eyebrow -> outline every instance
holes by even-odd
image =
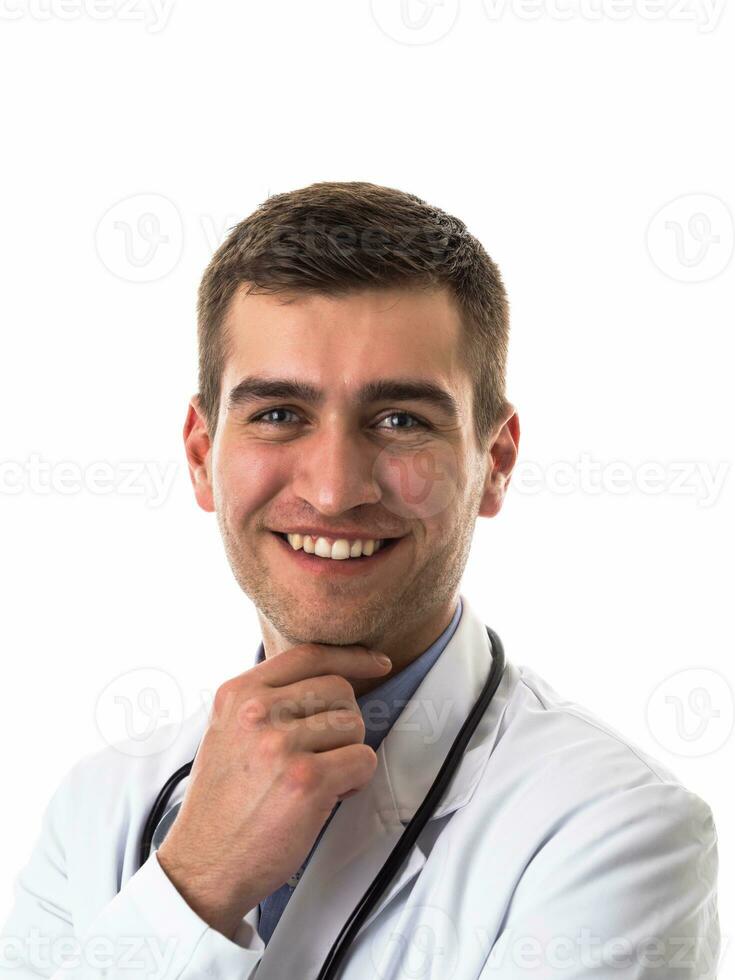
[[[438,384],[428,380],[412,378],[377,379],[367,383],[358,390],[356,400],[358,407],[365,408],[379,401],[421,401],[436,407],[453,423],[458,424],[461,416],[458,404],[454,397]],[[275,378],[254,375],[243,378],[229,393],[227,403],[229,409],[268,399],[291,400],[301,401],[314,406],[322,405],[326,397],[324,391],[309,383],[297,379]]]

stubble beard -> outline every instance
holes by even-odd
[[[265,548],[275,547],[265,539],[271,532],[259,529],[253,539],[247,530],[240,530],[224,517],[227,507],[217,507],[217,521],[228,561],[238,584],[260,612],[292,646],[307,642],[337,645],[359,644],[379,649],[383,639],[399,632],[407,634],[429,618],[456,594],[469,556],[481,491],[478,487],[471,495],[455,522],[432,552],[422,556],[420,566],[409,568],[408,574],[374,576],[372,594],[362,593],[357,579],[323,578],[318,589],[307,588],[302,595],[275,579],[275,569],[265,556]],[[414,548],[408,540],[401,547]],[[389,561],[401,562],[396,556]]]

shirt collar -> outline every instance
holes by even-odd
[[[362,714],[366,729],[364,741],[376,751],[427,673],[435,663],[454,634],[462,615],[462,600],[460,596],[452,619],[440,636],[422,653],[407,666],[370,692],[356,699]],[[265,659],[263,643],[261,641],[256,656],[256,665]]]

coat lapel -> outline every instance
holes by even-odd
[[[375,776],[361,792],[343,802],[328,825],[265,950],[258,971],[258,980],[280,980],[288,976],[316,976],[339,932],[385,862],[431,786],[455,738],[487,680],[492,662],[489,640],[484,624],[462,595],[463,613],[454,635],[380,745]],[[496,694],[468,744],[464,757],[429,824],[469,803],[493,748],[507,698],[509,678],[506,670]],[[363,931],[389,903],[422,870],[427,858],[421,838],[363,925]]]

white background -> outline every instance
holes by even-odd
[[[508,393],[521,419],[520,459],[501,515],[478,523],[463,591],[504,640],[508,658],[535,670],[562,694],[584,705],[667,766],[712,806],[720,836],[722,943],[730,943],[735,895],[733,669],[733,217],[735,198],[732,110],[735,10],[695,0],[558,0],[557,4],[399,0],[199,4],[135,0],[0,0],[3,156],[0,397],[2,401],[2,807],[0,811],[0,913],[11,908],[13,880],[30,853],[49,794],[76,759],[125,734],[125,717],[113,698],[169,673],[167,711],[190,713],[225,679],[251,666],[259,638],[254,610],[231,576],[213,517],[196,508],[180,438],[188,400],[196,389],[195,296],[201,272],[228,228],[270,195],[321,180],[367,180],[412,192],[462,218],[499,264],[512,302]],[[130,463],[171,481],[167,491],[122,481]],[[94,491],[94,464],[107,464],[109,493]],[[585,460],[598,470],[584,483],[579,469]],[[144,704],[133,724],[147,723]]]

